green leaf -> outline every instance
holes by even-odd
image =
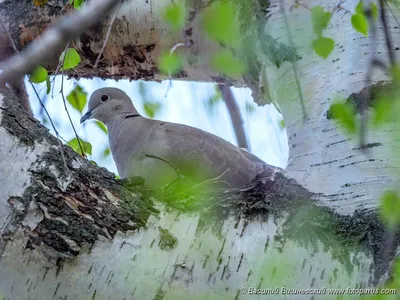
[[[201,22],[202,28],[209,37],[228,46],[235,47],[240,47],[241,37],[239,24],[236,16],[237,8],[235,4],[230,1],[215,1],[212,5],[206,9],[204,11],[201,17]]]
[[[46,81],[46,79],[48,75],[48,71],[42,66],[37,66],[30,76],[29,79],[32,83],[40,83]]]
[[[111,151],[109,147],[107,147],[103,152],[103,158],[104,158],[108,157],[111,153]]]
[[[216,54],[211,57],[211,67],[216,71],[226,75],[233,78],[237,78],[244,74],[244,73],[246,69],[244,64],[238,59],[229,51],[225,51],[217,52]]]
[[[217,86],[217,88],[215,90],[214,94],[210,95],[210,96],[205,103],[205,106],[207,110],[210,115],[214,115],[216,111],[217,104],[221,102],[222,100],[222,96],[220,91]]]
[[[97,121],[95,122],[100,129],[105,133],[108,134],[108,130],[106,126],[101,122],[99,121]]]
[[[326,58],[327,58],[334,48],[335,44],[333,39],[324,37],[323,36],[319,36],[319,37],[313,40],[312,45],[313,48],[316,53],[316,54],[325,59]]]
[[[82,147],[84,153],[82,153],[81,148],[79,145],[78,140],[76,137],[75,138],[69,141],[68,144],[73,150],[82,155],[87,154],[91,155],[92,153],[92,145],[88,142],[86,142],[82,140],[80,140],[80,144]]]
[[[171,2],[173,3],[168,4],[164,9],[163,15],[162,16],[165,22],[169,24],[170,27],[174,30],[176,30],[183,29],[185,25],[186,13],[186,11],[183,3],[182,2],[176,3]]]
[[[73,4],[74,8],[78,10],[80,10],[80,9],[84,2],[84,0],[70,0],[69,3],[72,4]]]
[[[279,125],[280,129],[284,129],[285,128],[285,124],[283,119],[281,119],[279,123]]]
[[[63,65],[61,69],[67,70],[70,69],[74,68],[80,63],[81,59],[77,51],[73,48],[69,48],[61,54],[60,58],[60,62],[63,62]],[[65,55],[65,60],[64,58]]]
[[[144,104],[144,110],[147,116],[151,118],[155,118],[154,117],[159,111],[161,107],[161,104],[157,102],[147,102],[145,103]]]
[[[357,14],[352,15],[351,20],[352,25],[355,30],[365,35],[366,37],[368,34],[368,22],[364,14],[355,13]]]
[[[389,122],[392,120],[393,112],[393,100],[388,97],[380,97],[382,98],[378,99],[373,107],[373,111],[372,122],[375,125],[379,125],[384,123]]]
[[[82,113],[84,107],[85,107],[87,100],[87,94],[80,85],[77,85],[70,93],[67,97],[68,102],[77,110]]]
[[[400,198],[396,191],[387,191],[382,195],[381,200],[380,212],[384,222],[391,228],[395,227],[396,225],[400,224]]]
[[[329,12],[325,12],[323,8],[320,6],[314,6],[311,10],[311,17],[313,28],[314,33],[319,36],[323,35],[322,34],[322,30],[327,28],[327,26],[329,23],[332,14]]]
[[[378,9],[377,5],[373,2],[370,2],[371,8],[372,16],[374,20],[377,20],[378,16]],[[366,18],[365,14],[365,11],[363,5],[363,1],[359,1],[359,3],[357,5],[355,10],[356,14],[363,14]]]
[[[50,78],[48,75],[46,78],[46,94],[49,94],[51,90],[51,85]]]
[[[159,67],[162,72],[169,75],[173,75],[178,73],[181,69],[183,65],[183,60],[181,56],[175,53],[170,54],[168,51],[167,53],[163,54],[159,59]]]
[[[353,106],[347,103],[341,102],[343,103],[336,103],[331,105],[330,110],[331,115],[333,119],[335,119],[338,123],[342,125],[351,133],[355,133],[357,128],[356,125],[355,114]]]

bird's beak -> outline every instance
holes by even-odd
[[[80,122],[81,124],[92,117],[92,115],[93,111],[90,110],[81,117]]]

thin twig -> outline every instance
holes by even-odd
[[[63,92],[64,82],[64,67],[62,67],[62,71],[61,86],[60,93],[62,97],[63,102],[65,111],[66,111],[69,121],[73,129],[75,135],[77,139],[79,147],[83,156],[85,157],[85,153],[82,146],[80,142],[80,139],[78,135],[74,126],[68,110],[66,103],[65,97]],[[64,66],[66,57],[66,52],[63,58],[62,66]],[[68,42],[67,47],[68,49],[69,43],[69,42]]]
[[[113,16],[107,31],[106,36],[101,49],[96,60],[93,68],[97,68],[97,66],[102,55],[106,46],[108,40],[111,33],[112,26],[116,18],[118,12],[123,2],[123,0],[119,3],[119,4]]]
[[[365,1],[364,5],[365,14],[367,17],[370,29],[371,36],[370,51],[371,58],[368,65],[366,75],[366,87],[363,89],[361,97],[360,116],[360,150],[365,151],[368,149],[365,147],[367,120],[367,116],[366,112],[368,105],[368,101],[371,95],[372,74],[374,69],[374,63],[378,60],[376,59],[377,45],[377,33],[376,24],[373,18],[370,1]]]
[[[144,154],[148,157],[157,159],[162,161],[166,163],[173,168],[176,173],[177,173],[178,177],[182,176],[181,175],[181,174],[178,170],[173,164],[168,161],[164,159],[163,158],[148,154]]]
[[[61,154],[66,171],[70,171],[69,170],[63,151],[63,146],[60,139],[62,139],[64,140],[59,134],[48,112],[39,95],[33,83],[29,80],[30,84],[31,84],[32,88],[38,99],[42,109],[44,110],[47,116],[56,135],[57,140],[59,145]]]
[[[80,10],[68,16],[61,19],[58,23],[47,30],[39,37],[32,42],[23,52],[15,54],[8,59],[2,64],[3,70],[0,74],[0,86],[6,83],[17,79],[33,71],[37,65],[41,64],[58,54],[61,51],[66,40],[72,40],[79,37],[81,33],[93,26],[103,19],[105,15],[122,0],[98,0],[96,1],[90,1]]]
[[[304,122],[307,118],[303,95],[299,79],[298,72],[296,64],[294,60],[294,55],[291,59],[292,66],[294,74],[295,80],[299,94],[300,102],[303,115],[303,120]],[[296,48],[293,41],[287,17],[285,11],[284,7],[283,0],[279,0],[279,8],[284,20],[286,32],[290,47],[295,48]]]
[[[63,52],[61,53],[64,53],[63,60],[60,60],[59,58],[59,62],[55,71],[53,75],[54,78],[52,88],[52,98],[54,98],[54,89],[55,85],[56,77],[61,68],[62,67],[65,60],[66,52],[70,44],[70,42],[68,42]]]
[[[387,22],[386,14],[385,13],[385,5],[384,0],[379,0],[380,12],[380,16],[383,27],[386,45],[387,50],[388,52],[390,63],[392,67],[395,65],[396,61],[395,54],[393,50],[391,38]]]

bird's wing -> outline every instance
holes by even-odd
[[[152,128],[146,152],[151,155],[159,157],[169,162],[182,173],[198,180],[221,177],[221,179],[233,187],[239,187],[248,183],[263,172],[265,163],[260,159],[253,155],[244,151],[219,137],[199,129],[184,125],[166,122],[156,121],[152,120],[151,127]]]

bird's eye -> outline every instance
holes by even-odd
[[[110,98],[109,97],[108,95],[102,95],[101,97],[101,101],[105,102],[106,101]]]

